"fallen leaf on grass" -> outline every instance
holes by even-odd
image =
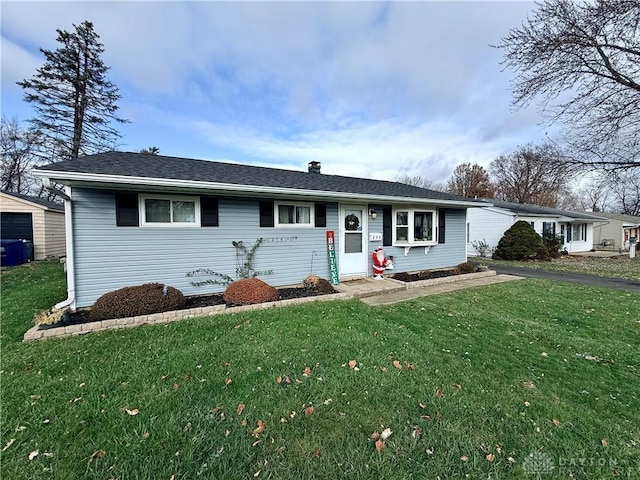
[[[429,455],[433,455],[434,453],[434,449],[431,447],[426,449],[426,453]]]
[[[425,421],[429,421],[431,420],[431,416],[429,415],[421,415],[421,419]]]
[[[239,403],[237,409],[237,415],[241,415],[243,412],[245,408],[245,404],[243,403]]]
[[[531,381],[527,381],[523,382],[523,385],[528,388],[534,389],[535,388],[535,384]]]
[[[436,388],[435,394],[436,398],[442,398],[443,396],[443,394],[440,388]]]
[[[38,450],[34,450],[36,451],[32,451],[29,455],[28,458],[30,461],[37,457],[39,455],[39,451]]]
[[[317,457],[316,458],[320,456],[320,451],[321,450],[317,449],[312,453],[313,457]]]
[[[553,421],[554,425],[559,426],[560,426],[560,421],[557,419],[555,418],[551,421]]]
[[[380,451],[385,448],[385,443],[383,440],[379,439],[375,441],[375,447],[377,451]]]
[[[460,384],[454,384],[454,387],[458,389],[462,389],[462,385]]]
[[[375,441],[379,439],[380,435],[377,431],[374,431],[371,436],[371,439]]]
[[[266,425],[262,420],[258,420],[257,423],[257,427],[252,431],[253,435],[258,435],[265,431]]]
[[[230,378],[226,378],[224,384],[225,382],[225,386],[231,385],[230,384],[234,381]]]
[[[97,458],[103,458],[106,454],[107,453],[103,450],[97,450],[92,454],[90,458],[92,459]]]
[[[402,369],[402,365],[398,360],[394,360],[393,363],[394,367],[396,367],[398,369]]]
[[[530,402],[526,401],[525,400],[524,404],[527,408],[528,407],[531,405]]]
[[[408,370],[412,371],[415,370],[415,366],[413,364],[406,362],[405,363],[405,364]]]
[[[305,377],[309,377],[311,375],[311,371],[310,367],[305,367],[305,368],[302,375]]]
[[[173,390],[176,391],[179,389],[179,385],[176,383],[174,383],[173,386]]]
[[[390,428],[386,428],[381,434],[381,438],[384,440],[387,440],[392,434],[393,433],[391,429]]]
[[[308,406],[310,407],[305,408],[304,412],[305,416],[309,416],[313,414],[314,412],[314,407],[312,406]]]
[[[606,439],[601,439],[601,443],[602,447],[607,447],[608,445],[608,443]]]
[[[490,462],[494,462],[492,461],[496,458],[495,457],[494,455],[490,453],[491,454],[486,455],[486,460]]]
[[[422,428],[418,426],[414,426],[412,432],[412,436],[413,438],[417,438],[423,433],[423,429]]]
[[[130,415],[130,416],[134,416],[140,414],[139,409],[136,408],[131,410],[126,408],[125,409],[126,413]]]
[[[15,438],[11,438],[3,448],[2,450],[3,452],[10,448],[13,443],[14,443],[16,439]]]
[[[354,360],[350,360],[348,363],[350,369],[354,369],[357,365],[357,362]]]
[[[467,462],[469,460],[468,456],[464,455],[460,458],[463,462]]]

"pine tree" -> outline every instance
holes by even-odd
[[[128,122],[116,115],[118,108],[116,102],[121,98],[117,87],[107,79],[106,75],[109,69],[100,58],[105,47],[98,41],[99,37],[94,31],[92,22],[86,20],[79,25],[74,25],[75,33],[57,29],[57,41],[62,45],[55,51],[40,49],[47,60],[31,79],[16,83],[25,90],[24,100],[34,105],[36,116],[30,120],[34,127],[46,138],[56,157],[64,159],[74,159],[81,155],[89,154],[114,148],[116,142],[121,136],[112,124]]]

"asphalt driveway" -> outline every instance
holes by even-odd
[[[560,272],[538,269],[500,265],[492,265],[491,269],[495,270],[498,274],[505,274],[514,275],[531,278],[537,278],[575,283],[597,287],[617,289],[640,293],[640,282],[636,281],[616,278],[602,277],[592,275]]]

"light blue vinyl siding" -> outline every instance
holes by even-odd
[[[429,252],[425,255],[425,248],[418,246],[412,247],[406,257],[404,247],[384,246],[385,257],[394,256],[394,270],[385,273],[402,272],[407,272],[455,266],[466,261],[466,209],[451,209],[447,208],[445,215],[445,243],[431,246]],[[375,208],[379,213],[376,219],[369,219],[369,232],[383,233],[382,205],[370,205],[369,208]],[[377,247],[382,246],[382,240],[368,243],[369,257],[368,273],[372,274],[372,253]]]
[[[75,264],[76,304],[77,308],[90,306],[103,294],[122,287],[152,282],[158,282],[176,287],[186,295],[198,295],[223,291],[225,287],[220,285],[193,287],[185,274],[199,268],[206,268],[235,277],[236,267],[236,251],[231,242],[241,240],[250,248],[259,237],[265,241],[256,251],[254,266],[257,271],[273,270],[273,274],[260,277],[275,287],[299,283],[310,273],[313,251],[313,273],[329,279],[325,234],[327,230],[334,230],[338,238],[338,209],[335,203],[327,204],[327,228],[259,228],[258,199],[219,198],[219,227],[116,227],[114,192],[80,188],[73,188],[73,215]]]

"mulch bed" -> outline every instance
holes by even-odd
[[[427,270],[411,273],[404,272],[393,274],[390,278],[404,282],[412,282],[431,279],[447,277],[461,274],[457,269],[448,269],[446,270]]]
[[[339,293],[335,290],[327,291],[303,287],[295,288],[279,288],[278,292],[281,300],[311,297],[325,295],[335,293]],[[42,330],[73,325],[88,323],[92,322],[89,316],[89,310],[81,310],[71,313],[66,313],[60,322],[48,325],[40,325],[38,329]],[[221,293],[220,294],[207,295],[187,297],[187,301],[183,309],[199,308],[226,304]],[[237,305],[230,304],[226,306],[232,307]]]

